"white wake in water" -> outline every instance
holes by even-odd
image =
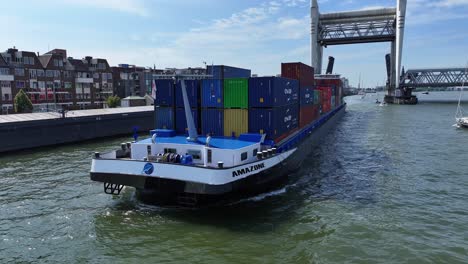
[[[256,196],[251,197],[243,199],[242,199],[231,204],[231,205],[238,204],[245,202],[256,202],[261,201],[269,197],[280,195],[286,193],[287,189],[285,186],[284,188],[277,190],[272,191],[267,193],[263,193]]]

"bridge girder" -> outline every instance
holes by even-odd
[[[404,75],[400,81],[400,86],[404,87],[417,88],[447,87],[461,86],[468,83],[468,74],[465,68],[460,67],[458,68],[445,68],[423,69],[412,69],[407,71]]]

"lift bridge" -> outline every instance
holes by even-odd
[[[412,93],[413,88],[448,87],[461,86],[468,81],[467,71],[463,68],[416,69],[409,70],[400,74],[402,68],[401,63],[405,22],[407,0],[397,0],[396,8],[385,8],[320,14],[317,0],[311,0],[311,63],[317,74],[322,74],[322,65],[323,47],[338,45],[383,42],[391,42],[390,53],[385,56],[387,71],[387,85],[388,93],[385,98],[386,103],[407,104],[416,104],[418,100]]]
[[[390,66],[388,70],[389,95],[399,88],[399,76],[395,73],[400,73],[406,10],[406,0],[397,0],[397,4],[396,8],[388,8],[320,14],[317,0],[311,0],[311,63],[317,73],[321,74],[322,64],[323,47],[335,45],[382,42],[391,42],[389,62]]]

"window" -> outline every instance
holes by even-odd
[[[253,152],[252,156],[255,157],[257,155],[258,149],[254,149]]]
[[[72,83],[70,82],[65,82],[64,84],[64,88],[67,89],[71,89],[72,87]]]
[[[9,101],[10,94],[3,94],[3,100],[5,101]]]
[[[20,89],[25,88],[25,82],[23,81],[16,81],[16,88]]]
[[[104,70],[105,68],[106,70],[106,66],[105,63],[98,63],[98,69]]]
[[[172,153],[177,154],[177,150],[172,148],[165,148],[164,151],[164,153]]]
[[[29,69],[29,74],[30,78],[36,78],[37,74],[37,73],[35,69]]]
[[[59,86],[61,86],[61,82],[59,81],[54,81],[54,89],[58,89],[62,87]]]
[[[1,81],[0,83],[0,87],[5,88],[11,88],[11,82],[9,81]]]
[[[43,81],[39,81],[38,83],[38,87],[41,89],[45,89],[45,82]]]
[[[47,81],[46,86],[47,89],[52,89],[54,87],[54,83],[50,81]]]
[[[15,75],[18,76],[24,76],[24,69],[22,68],[15,68]]]
[[[44,70],[36,70],[37,77],[44,77]]]
[[[63,65],[63,61],[59,59],[54,59],[54,63],[53,61],[55,67],[62,67]]]
[[[195,159],[200,160],[201,158],[201,151],[199,150],[189,150],[188,149],[187,154],[192,156],[194,160]]]
[[[71,78],[72,77],[72,73],[69,71],[64,71],[64,78]]]
[[[242,161],[246,160],[248,156],[247,152],[243,152],[241,155],[241,161]]]
[[[54,71],[52,70],[46,70],[46,77],[54,77]]]
[[[16,57],[15,62],[19,64],[23,64],[23,58],[21,57]]]
[[[120,79],[125,80],[129,79],[128,78],[128,74],[126,73],[120,73]]]
[[[99,79],[99,73],[94,73],[93,76],[94,79]]]
[[[0,75],[9,75],[10,73],[9,69],[7,68],[0,68]]]
[[[54,76],[55,78],[59,78],[60,76],[60,71],[59,70],[55,70],[54,72]]]
[[[34,57],[24,57],[24,64],[30,65],[34,65]]]
[[[38,83],[34,81],[30,81],[30,88],[37,89],[38,87]]]
[[[208,163],[212,163],[212,151],[213,150],[209,149],[207,151],[207,161]]]

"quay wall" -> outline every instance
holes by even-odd
[[[79,142],[92,139],[122,135],[133,135],[133,127],[138,127],[139,132],[152,130],[154,126],[154,111],[112,114],[76,117],[70,117],[53,119],[37,120],[4,123],[0,124],[0,153],[5,152],[55,145],[59,144]]]

